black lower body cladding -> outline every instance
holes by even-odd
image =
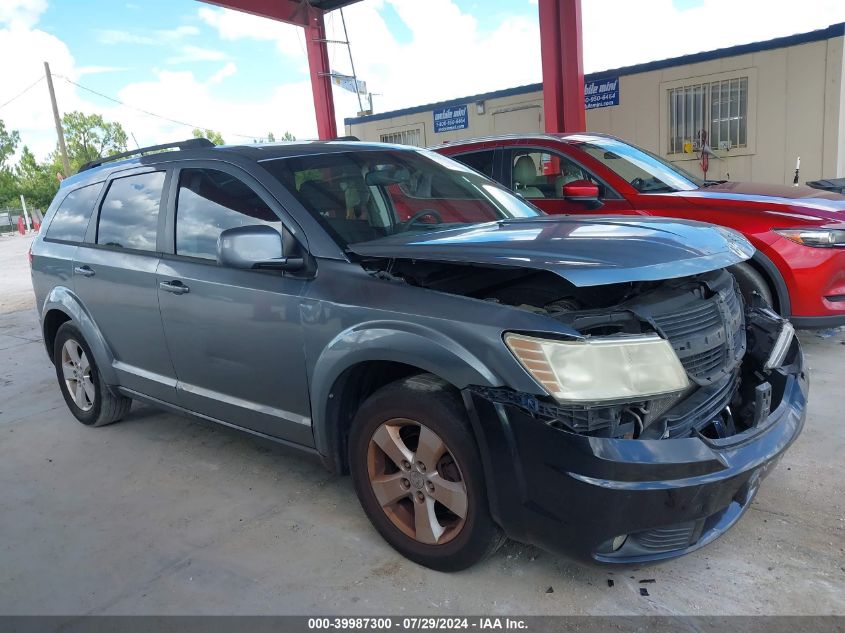
[[[730,528],[748,508],[760,483],[799,434],[804,423],[808,385],[799,342],[795,338],[782,366],[769,372],[745,371],[745,382],[769,383],[772,399],[754,427],[729,437],[711,439],[696,431],[687,437],[671,439],[620,439],[579,434],[556,426],[517,404],[497,401],[482,390],[468,389],[463,393],[483,456],[493,516],[511,538],[560,553],[605,563],[640,563],[679,556],[707,544]],[[747,385],[741,393],[754,393],[754,385]],[[750,353],[745,362],[755,362]]]

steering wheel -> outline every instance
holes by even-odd
[[[433,209],[424,209],[419,211],[409,218],[404,224],[402,231],[407,231],[416,223],[424,217],[432,217],[438,224],[443,223],[442,215],[437,211]]]
[[[641,177],[638,177],[633,179],[630,183],[633,187],[639,191],[643,191],[642,190],[646,183],[645,182]]]

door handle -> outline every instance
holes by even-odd
[[[87,265],[83,265],[81,266],[76,266],[74,269],[74,273],[85,277],[90,277],[95,275],[95,271]]]
[[[159,287],[161,290],[175,294],[180,295],[188,293],[190,289],[180,281],[175,280],[168,282],[160,282]]]

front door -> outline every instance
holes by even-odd
[[[542,210],[551,214],[580,214],[601,215],[630,214],[634,212],[630,204],[607,185],[586,169],[561,153],[546,149],[512,147],[504,152],[503,163],[503,172],[504,184]],[[600,204],[571,200],[563,197],[563,186],[576,180],[586,180],[598,185]]]
[[[175,375],[166,344],[157,295],[156,272],[159,262],[158,237],[163,228],[164,215],[160,211],[166,179],[166,171],[147,171],[114,178],[109,182],[94,222],[90,223],[85,243],[81,243],[77,249],[74,263],[74,289],[91,316],[114,356],[113,364],[121,386],[170,403],[176,400]]]
[[[182,407],[227,423],[308,446],[313,446],[299,303],[307,280],[279,272],[230,269],[216,264],[217,238],[223,230],[243,225],[268,224],[285,233],[271,197],[258,192],[257,183],[247,184],[239,172],[199,167],[182,169],[173,177],[176,189],[168,206],[171,253],[163,257],[157,271],[158,293],[167,342],[178,378],[177,389]],[[285,245],[291,246],[290,234]]]

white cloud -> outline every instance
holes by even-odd
[[[172,56],[166,59],[166,63],[171,64],[181,64],[197,62],[218,61],[226,60],[229,56],[223,51],[211,49],[191,45],[187,45],[180,48],[178,55]]]
[[[127,31],[116,29],[103,29],[98,31],[98,41],[103,44],[107,45],[124,44],[159,45],[159,41],[150,36],[141,35]]]
[[[591,0],[583,3],[583,31],[585,72],[592,72],[752,42],[814,30],[845,20],[845,3],[840,0],[804,0],[800,3],[789,0],[703,0],[701,5],[685,10],[676,9],[671,0],[648,0],[648,11],[643,11],[643,4],[626,0]]]
[[[242,39],[250,39],[274,42],[281,53],[295,57],[299,56],[304,57],[304,36],[301,28],[293,25],[263,18],[234,10],[203,7],[198,10],[198,17],[206,24],[214,28],[222,39],[232,41]]]
[[[30,28],[36,24],[40,15],[47,9],[47,0],[3,0],[3,5],[0,9],[0,24],[5,24],[17,28]]]
[[[44,60],[50,63],[52,73],[62,75],[75,80],[78,76],[74,60],[67,46],[56,37],[41,30],[30,30],[17,24],[8,28],[0,29],[0,59],[15,59],[15,64],[3,64],[3,83],[0,94],[0,104],[12,97],[34,81],[44,76]],[[0,115],[9,129],[17,129],[22,139],[41,159],[54,149],[56,142],[52,113],[46,83],[42,81],[23,96],[0,110]],[[58,102],[64,111],[82,108],[83,103],[73,88],[63,80],[56,79],[54,83]]]
[[[475,17],[463,12],[452,0],[432,0],[422,3],[411,0],[388,0],[410,32],[410,42],[400,42],[390,31],[379,11],[379,3],[363,3],[352,5],[344,10],[358,76],[367,81],[369,90],[384,94],[376,98],[376,108],[380,111],[423,104],[461,96],[540,81],[541,77],[538,21],[534,16],[509,18],[492,31],[482,31]],[[340,115],[353,116],[358,109],[356,95],[335,90],[335,97]],[[346,52],[339,46],[334,54],[336,71],[350,73]],[[340,20],[329,21],[329,38],[342,39]]]
[[[91,65],[92,66],[83,66],[75,69],[79,76],[107,73],[125,71],[125,67]]]
[[[189,24],[152,33],[113,29],[99,35],[114,44],[167,46],[172,59],[193,54],[192,62],[211,61],[220,63],[216,72],[200,71],[201,66],[155,71],[151,80],[126,84],[115,96],[127,104],[196,126],[220,131],[228,142],[250,142],[235,134],[265,136],[271,130],[278,136],[288,129],[300,139],[317,135],[309,79],[280,85],[273,79],[284,64],[307,68],[302,29],[224,9],[198,6],[200,22],[213,28],[220,39],[204,36],[201,47],[186,44],[201,33]],[[534,7],[522,16],[508,18],[491,31],[480,27],[477,19],[461,10],[453,0],[370,0],[348,6],[345,13],[359,77],[376,93],[377,112],[541,81],[538,19]],[[585,69],[589,72],[820,28],[845,19],[845,3],[840,0],[803,0],[798,8],[792,0],[705,0],[702,6],[679,12],[669,0],[649,0],[648,12],[632,0],[587,0],[583,2]],[[0,59],[14,59],[17,63],[4,65],[0,104],[43,75],[43,59],[50,62],[53,72],[77,81],[81,75],[116,70],[108,66],[77,67],[69,48],[55,36],[32,26],[45,6],[44,0],[0,0]],[[191,129],[88,95],[57,77],[55,83],[60,109],[100,113],[109,120],[120,121],[143,145],[188,138]],[[23,139],[41,159],[54,149],[56,140],[46,87],[43,82],[0,112],[8,128],[20,130]],[[239,70],[227,57],[226,42],[250,39],[274,43],[281,56],[248,60],[266,70],[265,98],[253,99],[226,93],[227,79]],[[359,108],[356,95],[337,88],[334,93],[338,119],[355,114]],[[410,36],[406,42],[394,36],[380,12],[388,2],[406,26]],[[346,52],[343,46],[329,45],[334,71],[350,74]],[[328,14],[328,38],[342,39],[339,15]]]
[[[150,35],[119,29],[98,29],[98,42],[108,45],[125,44],[134,44],[154,46],[177,43],[187,37],[199,35],[199,29],[192,25],[184,25],[170,29],[156,30]]]
[[[233,62],[229,62],[209,78],[207,83],[211,85],[218,84],[227,78],[233,75],[237,72],[237,66]]]
[[[253,138],[261,138],[271,131],[278,135],[289,129],[299,138],[313,138],[316,133],[309,81],[282,85],[276,88],[268,98],[260,102],[228,100],[211,94],[211,88],[224,78],[235,72],[234,64],[229,63],[205,82],[198,80],[191,71],[157,71],[155,81],[133,83],[120,91],[118,97],[123,102],[188,124],[192,127],[208,128],[221,132],[227,143],[251,143]],[[128,130],[134,130],[141,146],[190,137],[190,127],[150,117],[131,109],[117,107],[113,113],[115,119],[121,121]]]

